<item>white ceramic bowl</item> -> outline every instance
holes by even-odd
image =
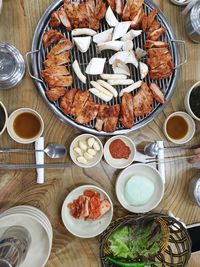
[[[78,136],[73,140],[73,141],[70,146],[70,155],[73,162],[78,166],[82,168],[89,168],[93,167],[99,163],[102,158],[103,154],[103,146],[101,141],[100,140],[100,139],[93,135],[89,134],[83,134]],[[98,143],[100,147],[100,151],[98,151],[94,157],[86,164],[81,163],[77,161],[77,157],[79,156],[74,150],[75,147],[79,146],[79,142],[82,141],[86,143],[89,138],[94,138]]]
[[[136,164],[134,164],[130,166],[121,172],[117,179],[116,186],[116,194],[119,201],[124,208],[131,212],[138,213],[142,213],[150,211],[155,208],[159,204],[163,197],[164,193],[164,185],[163,180],[159,172],[154,168],[148,165],[140,163]],[[143,205],[133,206],[135,205],[130,205],[127,201],[125,197],[125,188],[126,184],[128,181],[133,175],[139,175],[144,176],[153,182],[154,186],[154,192],[152,196],[148,202]]]
[[[136,148],[134,143],[131,139],[126,136],[122,135],[118,135],[111,138],[105,143],[104,148],[104,158],[107,163],[114,168],[118,169],[122,169],[125,168],[131,164],[134,160],[136,152]],[[120,139],[130,148],[131,152],[128,159],[116,159],[111,156],[109,149],[110,144],[116,139]]]
[[[177,111],[169,115],[165,121],[164,126],[164,133],[168,140],[176,144],[183,144],[189,142],[193,137],[195,133],[195,123],[191,116],[186,113],[181,111]],[[174,116],[182,116],[186,121],[188,125],[188,131],[186,135],[182,138],[177,140],[170,137],[167,132],[166,128],[168,120]]]
[[[4,112],[4,114],[5,118],[3,123],[3,127],[0,132],[0,135],[2,135],[6,128],[7,124],[8,116],[7,111],[3,103],[0,101],[0,105],[2,109]]]
[[[170,0],[172,3],[178,6],[185,6],[191,2],[191,0],[187,0],[180,2],[182,1],[174,0]]]
[[[100,234],[107,228],[111,221],[113,216],[113,207],[112,202],[109,196],[105,191],[98,187],[91,185],[85,185],[78,187],[69,193],[64,201],[61,212],[62,220],[65,226],[69,232],[76,236],[83,238],[91,238],[96,236]],[[91,189],[96,191],[100,193],[101,196],[107,198],[111,205],[111,209],[99,219],[92,221],[81,219],[76,219],[70,214],[70,210],[67,206],[68,204],[79,197],[87,189]]]
[[[185,96],[184,103],[186,111],[195,119],[199,121],[200,121],[200,117],[199,119],[192,111],[190,105],[190,96],[193,89],[199,86],[200,86],[200,81],[199,81],[193,85],[190,89]]]
[[[17,142],[23,144],[29,144],[35,142],[42,134],[44,130],[44,123],[42,118],[38,112],[32,109],[28,108],[21,108],[16,110],[12,113],[11,114],[8,119],[7,126],[7,130],[11,138]],[[15,132],[13,128],[13,124],[15,119],[19,114],[25,113],[28,112],[34,114],[39,119],[41,127],[39,133],[34,137],[30,139],[25,139],[18,136]]]

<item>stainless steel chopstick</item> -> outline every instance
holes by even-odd
[[[24,152],[28,152],[26,153],[35,152],[44,152],[44,150],[40,150],[30,149],[26,149],[18,148],[20,149],[14,148],[7,148],[3,149],[0,149],[0,153],[5,153],[9,152],[9,153]]]
[[[12,170],[19,169],[34,169],[39,168],[50,169],[67,168],[72,166],[72,163],[58,163],[50,164],[52,163],[40,164],[20,164],[4,163],[0,163],[0,169]]]
[[[189,159],[195,157],[195,155],[190,155],[192,156],[185,156],[171,157],[167,157],[163,159],[157,159],[159,158],[155,159],[147,158],[145,162],[146,163],[148,164],[153,163],[167,163],[181,160],[185,159]]]

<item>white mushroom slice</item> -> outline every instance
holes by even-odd
[[[86,143],[82,141],[79,141],[79,146],[81,150],[86,151],[88,147]]]
[[[129,93],[136,89],[140,87],[142,83],[142,81],[139,81],[127,87],[122,89],[119,95],[120,95],[120,97],[124,95],[122,94],[126,93],[124,92]]]
[[[113,64],[112,63],[113,72],[116,74],[124,74],[128,76],[130,76],[130,72],[129,68],[125,63],[120,60],[115,60]]]
[[[106,12],[105,18],[107,22],[110,27],[115,27],[119,22],[115,16],[110,6],[109,6]]]
[[[112,40],[112,36],[113,28],[111,28],[107,30],[99,33],[93,36],[93,42],[98,44],[107,42]]]
[[[137,49],[136,47],[135,53],[136,57],[138,60],[147,55],[147,52],[144,50],[138,47]]]
[[[131,40],[127,40],[123,42],[122,50],[123,49],[125,51],[129,51],[133,50],[133,42]]]
[[[86,68],[86,71],[85,72],[90,75],[95,75],[102,74],[103,72],[104,67],[106,60],[106,58],[92,58]]]
[[[102,93],[109,96],[113,97],[113,94],[109,91],[103,87],[98,83],[94,81],[89,82],[91,83],[91,85]]]
[[[131,21],[122,21],[124,22],[119,22],[116,26],[114,30],[113,36],[112,40],[115,40],[120,38],[125,35],[131,24]]]
[[[124,42],[120,41],[110,41],[108,42],[102,43],[97,45],[97,52],[100,52],[104,50],[110,50],[119,51],[122,47]]]
[[[135,82],[131,79],[128,79],[124,80],[108,80],[108,83],[111,85],[129,85],[134,83]]]
[[[116,59],[120,60],[126,64],[128,63],[133,64],[137,69],[138,67],[138,62],[133,51],[120,51],[116,53],[109,59],[109,64],[113,64]]]
[[[78,162],[86,165],[88,162],[85,157],[81,156],[76,158],[78,159],[77,160]]]
[[[78,29],[73,29],[71,33],[72,33],[72,36],[86,35],[93,36],[96,34],[97,34],[97,32],[91,29],[87,28],[76,28]]]
[[[88,139],[88,146],[91,147],[92,147],[95,141],[96,140],[92,137]]]
[[[113,79],[118,80],[122,80],[127,78],[126,75],[114,74],[102,74],[100,75],[102,79],[108,80]]]
[[[104,87],[112,93],[114,97],[117,97],[118,95],[118,93],[116,89],[111,85],[103,80],[97,80],[97,84],[98,83],[102,86]]]
[[[93,159],[93,155],[92,155],[87,152],[85,152],[84,155],[85,159],[90,161],[91,160]]]
[[[93,145],[94,150],[96,151],[100,151],[100,147],[99,143],[95,140],[94,144]]]
[[[95,88],[90,88],[89,91],[93,94],[101,99],[106,102],[109,102],[113,97],[114,96],[109,96],[102,93],[102,92]]]
[[[98,152],[91,148],[86,151],[90,154],[90,155],[95,156],[96,154]]]
[[[85,77],[81,71],[80,67],[77,60],[75,60],[72,65],[74,71],[79,79],[84,83],[86,83],[86,75]]]
[[[75,43],[80,52],[85,53],[89,48],[91,41],[91,36],[86,36],[88,37],[74,37],[73,40]]]
[[[74,151],[80,156],[82,156],[82,150],[78,147],[74,147]]]
[[[143,79],[147,76],[149,69],[148,71],[148,67],[145,63],[141,62],[140,61],[139,66],[140,71],[141,79]]]
[[[140,35],[141,35],[142,31],[143,30],[131,30],[127,32],[121,39],[123,41],[131,40],[131,41],[136,37]]]

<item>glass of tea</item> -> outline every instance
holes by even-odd
[[[44,123],[42,118],[38,112],[32,109],[28,108],[21,108],[16,110],[9,116],[7,126],[7,130],[9,134],[12,139],[19,143],[26,144],[32,143],[36,141],[42,135],[44,128]]]
[[[197,83],[192,86],[188,92],[185,97],[185,101],[184,102],[186,111],[195,119],[199,121],[200,121],[200,81],[197,82]]]
[[[0,135],[2,135],[6,128],[8,116],[7,113],[7,111],[3,103],[0,101]]]

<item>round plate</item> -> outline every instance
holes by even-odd
[[[68,231],[72,233],[74,235],[83,238],[91,238],[96,236],[100,234],[107,228],[110,223],[112,219],[113,213],[113,206],[110,198],[106,192],[98,187],[91,185],[84,185],[77,188],[70,192],[64,201],[62,208],[61,214],[63,222]],[[93,221],[89,220],[87,221],[83,219],[75,219],[70,213],[70,209],[66,206],[71,202],[79,197],[86,189],[90,189],[99,192],[101,197],[103,197],[107,198],[111,205],[111,209],[104,215],[99,219]]]

